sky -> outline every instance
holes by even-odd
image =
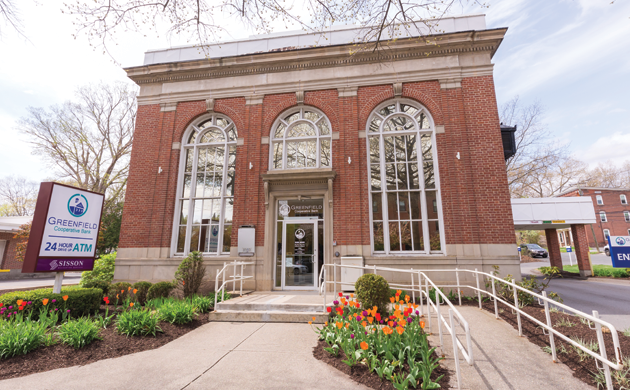
[[[493,59],[496,92],[499,105],[518,95],[523,105],[539,101],[545,108],[544,122],[552,142],[566,143],[575,157],[593,166],[609,161],[618,166],[630,156],[630,2],[605,0],[488,0],[489,9],[470,5],[454,10],[453,14],[471,14],[486,13],[487,28],[508,27],[508,33]],[[73,17],[61,13],[62,0],[22,0],[18,2],[27,40],[4,28],[0,44],[0,178],[10,175],[23,176],[36,182],[52,178],[53,173],[38,156],[33,156],[27,140],[16,128],[19,119],[26,116],[28,107],[49,107],[70,100],[78,87],[93,82],[129,81],[121,67],[141,65],[146,50],[187,44],[183,41],[132,33],[118,37],[118,45],[110,46],[118,64],[100,50],[94,50],[83,36],[74,39]],[[243,38],[256,33],[234,25],[230,31],[233,39]]]

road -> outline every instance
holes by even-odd
[[[611,323],[619,330],[628,329],[630,324],[630,281],[624,280],[617,280],[612,279],[591,279],[587,280],[565,279],[554,279],[550,282],[548,290],[558,293],[563,299],[565,304],[589,314],[594,310],[598,311],[602,319]],[[530,276],[532,270],[544,266],[549,266],[549,260],[543,262],[529,263],[521,263],[521,270],[523,277]],[[591,255],[592,264],[603,264],[612,265],[610,257],[602,255]],[[569,265],[568,254],[563,253],[563,264]],[[572,261],[575,265],[575,257]]]
[[[43,278],[41,279],[32,279],[10,280],[0,280],[0,293],[4,290],[20,289],[25,288],[52,287],[54,283],[54,278]],[[74,284],[78,284],[81,277],[81,273],[68,273],[64,274],[63,285]]]

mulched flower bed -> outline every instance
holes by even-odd
[[[558,361],[567,365],[573,372],[573,376],[592,386],[597,386],[592,374],[598,372],[594,358],[588,357],[580,361],[580,357],[570,344],[555,336],[554,339],[557,352],[556,353]],[[578,317],[560,312],[550,312],[551,325],[561,333],[571,338],[578,338],[587,343],[592,342],[597,343],[597,332],[593,329],[589,329],[588,324],[583,324]],[[549,347],[549,336],[543,334],[542,329],[532,321],[521,314],[523,336],[527,337],[530,342],[542,348]],[[512,310],[499,302],[499,317],[518,330],[518,324],[516,314],[512,314]],[[543,306],[528,306],[521,309],[541,322],[546,323],[546,318]],[[603,334],[608,360],[615,361],[614,347],[610,331],[605,329]],[[630,356],[630,338],[618,331],[618,335],[622,357]],[[482,308],[494,314],[494,302],[483,302]],[[475,300],[461,303],[478,307],[478,302]],[[573,323],[573,326],[563,326],[559,324],[562,320]],[[548,359],[551,363],[551,354]]]
[[[60,342],[55,345],[40,348],[25,355],[17,356],[7,359],[0,360],[0,380],[19,377],[66,367],[89,364],[100,360],[118,357],[157,348],[162,346],[209,322],[207,313],[198,316],[191,323],[183,325],[174,325],[163,321],[159,325],[163,332],[157,333],[156,337],[149,336],[145,337],[127,337],[115,332],[115,323],[100,331],[100,335],[103,340],[97,340],[83,348],[77,350]],[[101,315],[105,313],[105,306],[101,306]],[[109,315],[113,314],[113,310],[110,308]]]
[[[335,368],[348,376],[357,383],[362,384],[372,389],[385,390],[396,390],[390,381],[383,380],[375,373],[371,373],[366,365],[359,363],[352,367],[342,362],[346,357],[342,350],[337,357],[334,356],[323,349],[329,345],[323,340],[319,340],[317,345],[313,349],[313,356],[317,359]],[[446,368],[441,365],[434,370],[431,376],[433,380],[437,379],[440,375],[445,375],[438,383],[444,389],[449,389],[450,373]]]

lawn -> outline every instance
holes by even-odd
[[[630,273],[629,269],[623,268],[614,268],[609,265],[593,265],[594,276],[610,277],[621,278],[625,278],[630,277]],[[579,270],[577,265],[569,266],[563,266],[563,270],[567,272],[579,274]]]

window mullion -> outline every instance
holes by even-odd
[[[199,146],[194,146],[192,173],[191,176],[191,187],[188,199],[189,199],[189,203],[188,216],[186,230],[186,237],[184,251],[184,255],[187,255],[190,251],[191,231],[192,233],[193,216],[194,204],[196,196],[196,183],[198,163]]]
[[[424,176],[424,157],[422,153],[422,143],[420,131],[416,131],[416,135],[418,142],[416,142],[417,153],[418,159],[418,169],[420,193],[421,207],[421,211],[423,234],[425,253],[430,253],[430,237],[429,233],[428,210],[426,202],[425,177]]]
[[[380,156],[379,161],[381,172],[381,193],[380,191],[382,205],[383,231],[384,250],[387,255],[390,251],[389,236],[389,218],[388,214],[387,193],[387,183],[385,167],[384,141],[384,137],[382,133],[382,127],[381,129],[381,134],[378,135],[379,141],[379,154]]]

